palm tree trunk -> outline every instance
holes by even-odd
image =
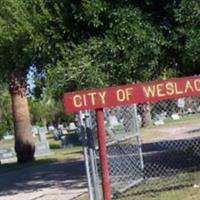
[[[31,126],[29,112],[27,99],[26,94],[26,87],[25,82],[21,76],[17,75],[12,75],[12,77],[10,81],[10,91],[12,102],[12,109],[14,125],[15,139],[15,150],[17,155],[18,163],[30,162],[34,160],[34,156],[35,148],[33,137],[31,131]]]

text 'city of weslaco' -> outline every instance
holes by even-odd
[[[200,77],[192,77],[188,78],[176,79],[161,81],[156,81],[147,83],[131,84],[120,86],[106,88],[86,91],[77,92],[68,94],[66,92],[66,100],[67,110],[71,111],[75,111],[83,109],[93,109],[120,105],[127,104],[163,100],[173,98],[178,98],[184,96],[190,96],[188,95],[195,96],[200,95]]]

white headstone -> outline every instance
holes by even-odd
[[[110,117],[109,115],[109,123],[111,127],[117,126],[120,125],[120,124],[117,119],[115,115],[111,115]]]
[[[64,129],[64,128],[63,124],[59,124],[58,127],[58,129]]]
[[[180,118],[180,116],[176,113],[174,114],[171,115],[171,116],[173,120],[179,120]]]
[[[46,141],[46,135],[47,131],[46,127],[41,127],[38,129],[39,139],[41,141]]]
[[[184,98],[179,98],[177,101],[177,106],[180,108],[184,108],[185,106],[185,102]]]
[[[14,136],[12,135],[7,135],[3,136],[3,139],[6,140],[10,140],[14,139]]]
[[[77,128],[74,123],[75,122],[71,122],[69,125],[69,130],[73,130],[77,129]]]
[[[160,119],[155,121],[154,120],[154,125],[158,126],[163,125],[164,125],[164,120]]]
[[[54,131],[55,129],[56,128],[52,125],[51,124],[48,128],[49,131]]]
[[[48,133],[48,131],[46,127],[39,127],[38,130],[39,133],[43,133],[44,134]]]
[[[14,148],[2,148],[4,149],[0,149],[0,162],[1,164],[5,163],[14,162],[16,161],[16,154],[14,150]]]
[[[43,141],[39,142],[36,144],[35,155],[38,156],[47,155],[51,153],[50,150],[49,144],[48,141]]]
[[[38,135],[38,127],[36,126],[32,126],[32,134],[36,135],[37,133]]]
[[[68,133],[67,129],[63,129],[62,132],[62,134],[68,134]]]

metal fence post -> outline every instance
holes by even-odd
[[[81,112],[79,112],[80,121],[82,136],[82,144],[84,156],[86,172],[87,180],[88,184],[88,188],[89,200],[95,200],[94,197],[92,183],[90,172],[89,160],[88,153],[87,144],[87,140],[86,127],[84,125],[85,115],[83,119],[83,113]]]
[[[91,168],[92,182],[94,190],[94,196],[95,200],[99,200],[101,196],[100,194],[99,187],[99,177],[97,167],[96,159],[95,148],[94,133],[92,128],[91,121],[89,113],[87,113],[86,116],[85,124],[86,128],[87,136],[87,144],[89,152],[89,159]]]
[[[134,106],[134,120],[135,128],[137,136],[135,137],[137,137],[137,141],[139,148],[139,153],[141,166],[142,172],[144,169],[144,164],[142,150],[142,146],[140,136],[140,130],[138,121],[137,116],[138,115],[137,112],[137,106],[136,104],[132,105]]]

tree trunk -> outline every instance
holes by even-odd
[[[31,126],[29,112],[27,99],[26,94],[26,86],[25,82],[21,76],[17,75],[13,75],[11,76],[10,85],[10,91],[12,102],[12,109],[14,125],[15,139],[15,150],[17,155],[18,163],[30,162],[34,160],[34,156],[35,148],[33,137],[31,131]]]
[[[151,110],[150,103],[147,103],[143,104],[142,111],[142,115],[141,113],[142,117],[142,127],[148,127],[152,125],[151,112]]]

